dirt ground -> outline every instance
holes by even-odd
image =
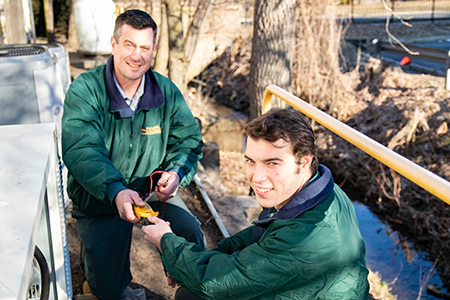
[[[450,137],[448,131],[450,116],[450,93],[444,89],[445,78],[421,74],[410,74],[399,68],[368,59],[365,68],[361,72],[360,83],[356,92],[361,100],[362,109],[346,120],[348,124],[423,166],[446,180],[450,180]],[[428,251],[448,288],[450,288],[450,259],[446,255],[450,250],[449,234],[450,222],[450,209],[448,205],[410,182],[380,165],[338,137],[317,126],[318,142],[320,146],[319,159],[332,168],[339,183],[348,191],[359,191],[357,197],[375,210],[379,216],[394,225],[423,250]],[[247,95],[250,45],[248,40],[238,40],[197,78],[208,84],[216,102],[244,112],[248,106]],[[132,288],[144,288],[147,299],[173,299],[174,290],[168,286],[157,251],[144,240],[139,226],[135,226],[131,252],[133,280]],[[233,196],[247,194],[248,190],[242,166],[242,156],[238,153],[221,153],[221,182],[224,193]],[[213,247],[221,237],[213,220],[194,185],[181,192],[191,210],[201,222],[207,238],[208,246]],[[84,277],[79,257],[80,243],[73,219],[68,215],[67,223],[74,295],[80,295]],[[394,25],[391,32],[406,38],[450,35],[446,24],[416,24],[413,31]],[[349,37],[359,37],[363,35],[376,37],[384,34],[384,23],[378,26],[350,28],[346,31]],[[241,76],[235,76],[238,66]],[[214,118],[210,115],[204,118]]]

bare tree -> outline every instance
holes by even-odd
[[[5,24],[2,24],[2,30],[0,30],[2,34],[1,39],[2,44],[26,43],[26,35],[23,10],[22,1],[12,0],[4,0],[5,20]]]
[[[250,120],[261,114],[262,101],[265,88],[270,84],[276,84],[287,91],[291,91],[291,85],[292,77],[291,75],[292,63],[295,41],[295,0],[256,0],[254,11],[254,27],[252,45],[252,55],[250,65],[250,85],[249,89],[250,107]],[[282,107],[287,105],[279,99],[275,99],[271,102],[273,106]]]
[[[73,0],[71,4],[68,28],[68,38],[66,47],[72,50],[73,51],[78,48],[78,39],[76,27],[75,16],[75,4],[76,0]]]
[[[156,60],[156,67],[160,70],[167,66],[168,75],[183,93],[187,90],[187,85],[186,70],[192,58],[198,39],[201,25],[211,8],[214,4],[214,0],[200,0],[198,4],[192,19],[189,23],[186,31],[184,31],[183,24],[183,1],[179,0],[162,0],[164,7],[160,10],[166,14],[162,15],[160,29],[162,33],[167,33],[168,41],[163,41],[164,37],[160,35],[160,50],[157,55]],[[167,63],[160,57],[168,55],[163,50],[166,45],[168,42],[168,50],[169,54],[167,58]],[[163,25],[168,27],[161,28]]]
[[[179,89],[183,91],[186,84],[185,83],[184,76],[186,69],[186,65],[184,59],[184,55],[185,43],[183,35],[183,24],[182,20],[183,8],[180,0],[165,0],[163,1],[165,8],[167,20],[169,43],[169,51],[168,74],[172,81],[177,85]]]
[[[358,83],[359,77],[358,72],[351,74],[357,77],[352,80],[344,76],[340,69],[339,59],[339,55],[341,51],[342,25],[336,21],[336,6],[334,0],[317,0],[313,1],[305,0],[298,0],[298,5],[299,17],[297,21],[297,30],[295,62],[294,67],[294,94],[308,102],[314,106],[342,120],[349,115],[350,109],[355,102],[354,83]]]
[[[46,28],[46,32],[47,38],[49,43],[55,42],[55,32],[54,19],[53,0],[43,0],[44,13]]]

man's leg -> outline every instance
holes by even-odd
[[[177,235],[185,238],[189,241],[197,244],[204,249],[206,249],[206,241],[200,226],[200,222],[191,213],[181,198],[178,193],[172,198],[164,202],[157,199],[156,195],[154,193],[146,200],[154,211],[159,211],[159,217],[170,222],[171,230]]]
[[[177,289],[175,296],[175,300],[201,300],[204,299],[196,295],[187,289],[183,287],[181,287]]]
[[[119,299],[132,278],[130,270],[130,260],[129,256],[131,241],[133,224],[125,221],[116,216],[108,217],[88,217],[74,213],[74,216],[77,220],[77,228],[82,240],[82,256],[85,266],[85,274],[91,290],[94,295],[100,299],[111,300]]]

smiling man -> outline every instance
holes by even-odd
[[[221,241],[216,249],[205,251],[172,233],[169,225],[155,216],[148,219],[155,225],[143,227],[145,238],[162,252],[161,258],[166,270],[175,281],[181,285],[176,294],[177,299],[367,299],[369,288],[365,263],[365,250],[352,203],[343,191],[334,183],[330,170],[318,164],[314,134],[310,125],[300,113],[289,109],[274,109],[246,125],[247,140],[245,153],[247,178],[256,195],[256,199],[263,209],[253,225],[234,235]]]
[[[131,280],[129,256],[133,224],[139,222],[133,211],[133,206],[144,206],[146,200],[153,209],[160,212],[160,216],[171,223],[174,232],[197,244],[201,249],[205,248],[204,237],[198,221],[189,211],[177,192],[179,187],[187,185],[195,174],[197,162],[201,157],[202,138],[197,123],[178,88],[167,78],[151,70],[152,59],[157,47],[156,42],[157,26],[148,14],[139,10],[129,10],[118,16],[115,24],[114,35],[111,39],[112,53],[105,65],[99,66],[80,75],[71,85],[66,95],[62,125],[62,145],[63,159],[68,169],[68,194],[73,202],[73,214],[82,240],[82,256],[87,280],[92,293],[100,299],[114,300],[119,298]]]

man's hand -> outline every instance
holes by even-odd
[[[177,192],[180,181],[180,179],[179,175],[175,172],[164,172],[161,176],[161,177],[158,181],[157,186],[155,190],[155,192],[159,200],[164,201],[165,201],[175,196],[176,192]]]
[[[119,213],[121,218],[132,223],[138,223],[139,220],[134,213],[133,209],[133,205],[144,207],[145,203],[139,196],[137,192],[129,189],[126,189],[121,191],[115,196],[114,201]]]
[[[160,244],[162,236],[167,233],[172,232],[171,228],[170,227],[170,223],[163,220],[157,217],[148,217],[148,219],[151,224],[152,225],[144,226],[140,229],[145,233],[145,239],[154,246],[158,248],[161,252],[161,246]]]

